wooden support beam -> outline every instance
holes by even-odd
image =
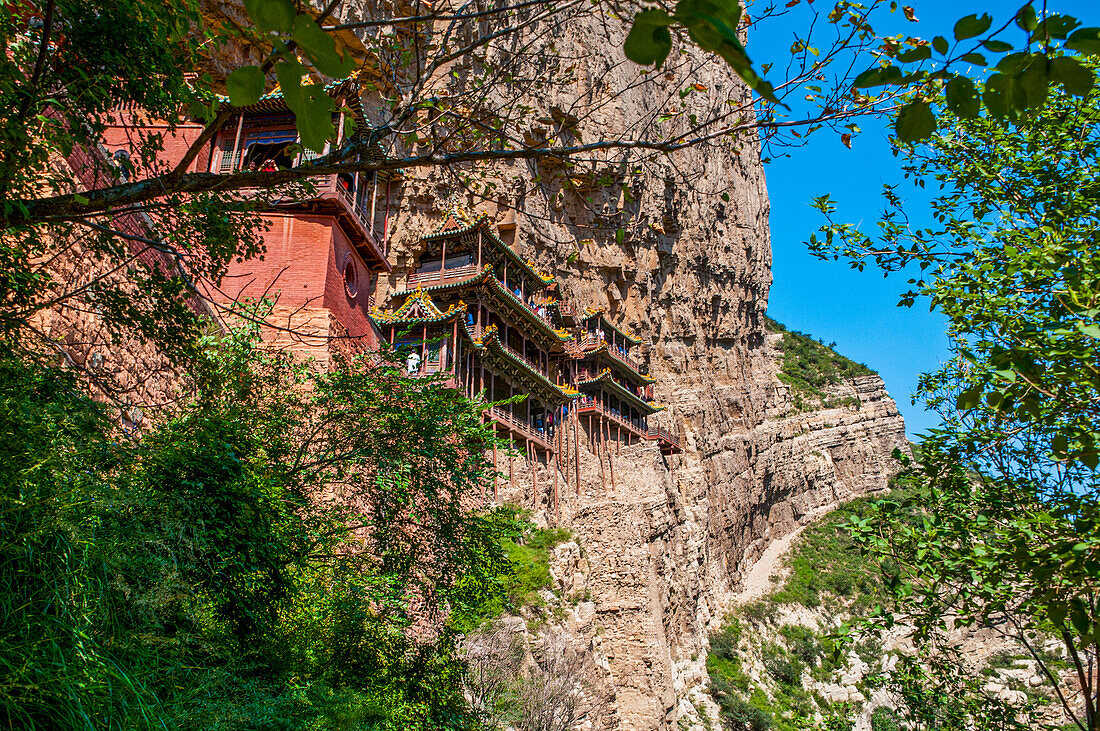
[[[616,488],[614,470],[612,457],[609,449],[606,445],[606,440],[605,443],[605,452],[607,457],[609,470],[611,481],[612,493],[616,493]],[[608,422],[606,427],[607,429],[607,439],[610,440],[610,422]]]
[[[576,496],[578,500],[578,508],[581,495],[580,487],[579,470],[580,455],[579,454],[579,437],[580,421],[579,414],[575,408],[571,416],[571,420],[573,428],[574,440],[574,460],[576,491]]]
[[[533,493],[532,508],[537,511],[539,498],[537,471],[537,451],[532,443],[528,440],[528,451],[532,472],[532,481]]]
[[[604,464],[605,445],[603,443],[603,418],[598,417],[599,425],[600,438],[597,444],[596,453],[600,463],[602,487],[606,492],[607,486],[607,477]],[[591,430],[592,418],[590,416],[589,421],[590,432]]]

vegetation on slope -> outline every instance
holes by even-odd
[[[408,378],[399,363],[368,367],[353,362],[324,375],[255,346],[255,330],[202,340],[190,377],[196,392],[137,438],[119,430],[109,408],[86,397],[71,372],[6,354],[0,362],[0,632],[0,723],[20,728],[478,729],[482,724],[461,693],[463,669],[454,632],[441,624],[447,610],[469,614],[526,593],[545,580],[544,560],[522,553],[518,537],[532,532],[509,511],[475,515],[463,507],[463,496],[491,489],[492,467],[483,456],[496,438],[480,419],[480,407],[434,381]],[[324,499],[332,485],[340,485],[346,499]]]
[[[1022,729],[1038,722],[1044,711],[1050,719],[1050,695],[1019,680],[1013,669],[1029,665],[1030,655],[1022,646],[1008,645],[985,663],[980,677],[970,677],[967,668],[975,662],[947,643],[936,653],[886,651],[883,636],[874,632],[850,632],[848,627],[876,617],[878,626],[891,628],[890,615],[880,609],[891,604],[889,587],[897,585],[898,566],[865,553],[853,537],[851,528],[876,514],[883,499],[870,497],[851,501],[806,528],[784,560],[785,578],[766,597],[735,609],[712,639],[707,662],[711,694],[717,703],[724,728],[734,731],[817,729],[835,731],[852,729],[858,715],[869,719],[873,731],[890,731],[912,727],[947,730],[980,729]],[[919,526],[924,518],[920,505],[928,496],[910,477],[900,477],[888,500],[909,505],[906,521]],[[848,683],[860,694],[842,701],[827,699],[828,688],[838,689]],[[1011,704],[985,689],[989,683],[1012,690],[1018,697]],[[889,703],[870,708],[866,700],[876,693],[885,694]],[[1065,661],[1048,651],[1050,667],[1066,668]]]
[[[845,405],[846,401],[831,398],[827,388],[859,376],[875,375],[872,370],[839,354],[834,350],[835,344],[827,345],[802,332],[791,330],[769,317],[765,317],[765,326],[771,332],[783,335],[776,345],[782,354],[780,380],[790,386],[792,402],[797,410],[804,411]]]

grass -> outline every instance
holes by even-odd
[[[844,527],[853,517],[860,517],[867,513],[877,498],[869,497],[851,501],[807,527],[796,542],[786,560],[790,574],[783,586],[765,600],[774,605],[795,604],[815,608],[826,604],[832,606],[844,605],[856,611],[869,607],[884,596],[880,567],[873,561],[862,555]]]
[[[545,603],[538,592],[552,586],[552,577],[550,573],[550,553],[555,546],[572,539],[572,535],[568,530],[560,528],[541,528],[533,524],[525,514],[517,509],[513,522],[514,527],[510,536],[502,539],[501,544],[508,561],[508,569],[494,578],[501,590],[478,607],[475,611],[451,619],[453,624],[460,632],[467,632],[505,613],[515,613],[525,606],[540,606]]]
[[[783,335],[777,346],[782,354],[782,364],[779,378],[790,387],[793,404],[797,410],[804,411],[842,406],[858,407],[859,401],[853,398],[831,399],[826,391],[828,387],[859,376],[875,375],[873,371],[864,364],[857,363],[835,352],[835,343],[828,345],[804,333],[790,329],[766,316],[765,323],[767,330]]]

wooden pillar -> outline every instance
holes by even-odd
[[[370,216],[369,224],[371,228],[369,232],[373,238],[375,235],[375,229],[376,205],[378,182],[378,174],[376,172],[372,174],[372,188],[371,193]]]
[[[497,501],[498,493],[498,465],[496,439],[494,439],[493,444],[493,498],[494,502]],[[494,437],[496,436],[496,428],[494,424],[493,431],[494,429]]]
[[[386,188],[386,193],[385,210],[383,226],[383,254],[388,256],[388,222],[390,214],[390,188],[391,178],[387,175]]]
[[[439,279],[441,280],[444,278],[445,274],[446,248],[447,244],[447,240],[445,237],[442,241],[441,261]]]
[[[553,511],[555,517],[559,517],[559,493],[558,480],[561,469],[561,432],[562,428],[560,424],[555,424],[556,434],[555,433],[556,446],[553,456],[554,465],[553,466],[553,489],[552,493]]]
[[[515,443],[513,438],[512,443],[512,448],[509,452],[509,480],[510,490],[514,491],[514,469]]]
[[[612,458],[609,450],[606,446],[606,440],[605,442],[605,452],[607,455],[608,465],[611,481],[612,493],[616,492],[614,470]],[[607,424],[607,437],[610,438],[610,421]]]
[[[576,495],[579,501],[580,496],[579,471],[579,463],[580,459],[579,450],[579,414],[575,409],[571,417],[571,421],[573,426],[574,440],[574,461],[576,488]]]
[[[477,235],[477,267],[479,271],[483,267],[482,254],[482,234],[479,228]],[[479,301],[479,308],[480,306],[480,299]]]
[[[537,452],[533,443],[529,442],[528,447],[529,455],[531,459],[533,486],[533,495],[532,508],[537,510],[538,504],[538,495],[539,497],[537,478]]]
[[[607,487],[607,477],[604,464],[604,458],[605,451],[603,443],[603,418],[598,416],[600,438],[595,451],[599,459],[601,472],[601,481],[605,492]],[[590,432],[592,421],[590,416],[589,422]]]
[[[242,134],[244,114],[242,111],[238,118],[238,122],[231,156],[229,172],[234,172],[240,169],[240,163],[243,161],[237,158],[240,151],[240,143]]]

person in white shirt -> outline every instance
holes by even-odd
[[[408,376],[417,375],[421,360],[420,353],[414,350],[409,355],[407,361],[407,366]]]

